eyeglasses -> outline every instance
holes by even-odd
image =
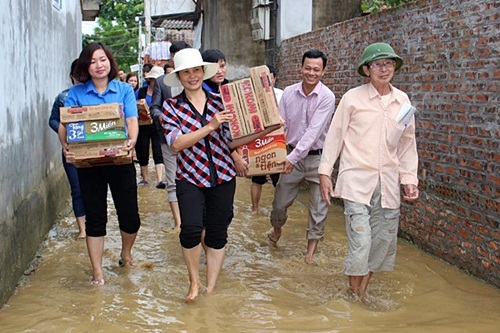
[[[385,61],[379,62],[375,62],[368,65],[367,66],[371,69],[378,72],[381,71],[382,67],[384,67],[387,69],[391,69],[395,67],[396,62],[393,60],[387,60]]]

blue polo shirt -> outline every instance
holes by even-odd
[[[123,106],[123,110],[125,118],[138,117],[138,113],[135,96],[132,88],[130,84],[115,80],[109,81],[107,89],[102,94],[97,91],[92,80],[87,82],[72,86],[69,90],[67,97],[64,104],[65,107],[72,106],[85,106],[112,103],[119,103]]]

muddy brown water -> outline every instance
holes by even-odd
[[[289,211],[290,217],[278,246],[269,245],[265,233],[270,229],[269,216],[274,189],[269,183],[264,185],[259,216],[252,215],[250,201],[250,180],[239,178],[235,202],[235,217],[230,227],[226,259],[214,295],[201,294],[194,304],[186,304],[183,299],[188,289],[188,274],[183,261],[177,234],[169,229],[173,225],[165,192],[150,185],[139,189],[142,224],[133,253],[138,267],[131,269],[119,268],[120,238],[113,209],[109,209],[110,219],[105,243],[104,266],[107,284],[103,286],[89,285],[91,269],[84,241],[75,241],[77,229],[71,213],[56,222],[39,253],[40,262],[36,270],[22,279],[17,290],[0,312],[0,332],[223,332],[330,332],[500,332],[500,291],[421,251],[412,245],[400,240],[395,272],[375,274],[369,287],[370,303],[366,304],[349,300],[345,295],[347,281],[343,273],[346,244],[342,208],[331,206],[324,241],[320,243],[314,264],[306,265],[303,260],[306,248],[305,232],[307,211],[307,194],[302,194]]]

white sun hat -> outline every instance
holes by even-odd
[[[164,74],[164,70],[162,67],[158,66],[154,66],[146,75],[144,78],[147,79],[151,78],[155,79]]]
[[[174,70],[170,73],[164,77],[164,83],[171,87],[179,87],[183,86],[178,77],[177,73],[183,70],[200,66],[204,66],[204,73],[203,80],[213,77],[217,72],[219,68],[219,63],[212,63],[204,62],[202,58],[201,54],[198,49],[192,48],[187,48],[181,50],[175,54],[174,59]]]

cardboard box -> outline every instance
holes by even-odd
[[[232,116],[232,119],[229,123],[231,134],[233,138],[237,138],[251,134],[247,128],[244,114],[245,112],[240,102],[237,85],[233,83],[221,85],[221,95],[225,108],[225,110],[230,112]]]
[[[110,104],[105,104],[90,106],[86,106],[64,107],[60,108],[60,119],[61,123],[80,122],[78,121],[98,120],[124,118],[123,110],[120,104],[116,103],[108,103]]]
[[[114,140],[112,141],[99,141],[93,142],[75,143],[69,144],[69,151],[75,153],[75,157],[76,161],[99,158],[108,157],[114,157],[127,156],[129,152],[123,150],[127,143],[127,140]]]
[[[149,125],[153,123],[153,119],[151,117],[149,107],[145,99],[139,99],[141,100],[137,100],[138,116],[138,122],[139,126],[142,125]]]
[[[116,157],[106,157],[91,159],[87,159],[79,161],[77,161],[73,164],[78,168],[84,168],[100,166],[115,165],[120,165],[131,164],[134,160],[130,157],[124,156],[120,156]]]
[[[92,120],[68,123],[66,125],[68,143],[85,142],[126,139],[127,137],[125,122],[123,118],[115,118],[117,119],[97,120]]]
[[[258,101],[264,127],[268,127],[280,123],[281,119],[278,104],[271,81],[269,68],[264,65],[250,68],[250,73],[252,82]]]
[[[260,132],[264,129],[258,104],[251,80],[249,79],[243,79],[227,84],[221,86],[221,96],[226,110],[230,111],[233,116],[233,118],[229,125],[232,137],[235,138],[241,137]]]
[[[284,131],[281,128],[248,144],[238,147],[238,153],[248,162],[249,166],[248,176],[265,175],[283,172],[285,159],[287,155],[286,142]]]

